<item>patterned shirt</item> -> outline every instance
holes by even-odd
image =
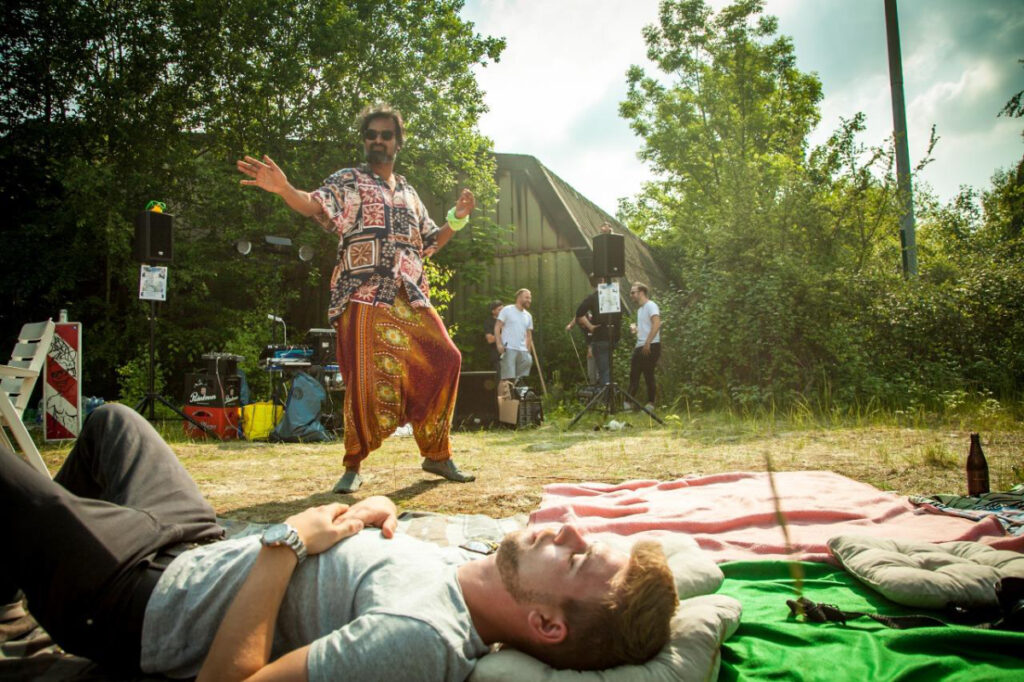
[[[381,178],[364,166],[339,170],[324,181],[324,185],[310,195],[324,210],[315,217],[324,229],[339,236],[338,259],[331,280],[331,294],[328,315],[331,322],[339,318],[350,302],[391,307],[402,285],[413,307],[430,307],[429,288],[422,261],[436,252],[439,228],[430,218],[419,196],[403,176],[395,175],[396,183],[394,190]]]

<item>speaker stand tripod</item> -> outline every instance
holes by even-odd
[[[618,411],[618,406],[623,404],[625,399],[648,415],[660,424],[664,425],[663,421],[650,409],[620,387],[614,380],[603,386],[590,400],[580,413],[575,416],[568,426],[572,427],[588,412],[593,409],[603,400],[606,414],[613,414]]]
[[[149,325],[150,329],[149,342],[148,365],[149,376],[148,391],[135,407],[135,411],[146,416],[143,411],[148,409],[148,420],[152,422],[155,418],[155,404],[158,402],[166,407],[186,421],[190,423],[204,433],[212,433],[222,440],[219,435],[211,427],[196,420],[173,404],[155,390],[155,365],[154,361],[155,349],[155,334],[156,302],[150,299],[150,306]]]
[[[650,409],[644,405],[617,384],[614,379],[614,347],[618,340],[618,329],[619,321],[611,314],[607,314],[604,323],[610,325],[610,333],[611,343],[602,351],[594,350],[595,358],[598,352],[608,353],[607,362],[610,381],[602,386],[590,399],[582,411],[575,416],[568,426],[570,428],[576,424],[585,414],[603,402],[605,414],[615,414],[624,403],[624,399],[644,412],[660,424],[664,425],[663,421]],[[612,317],[612,322],[606,321]]]

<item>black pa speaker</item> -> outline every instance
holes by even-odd
[[[624,236],[612,233],[603,233],[593,237],[593,274],[598,277],[623,277],[625,272]]]
[[[453,426],[457,428],[469,428],[490,426],[497,421],[498,416],[497,403],[497,390],[498,378],[497,371],[464,371],[460,373],[459,386],[453,418]]]
[[[138,214],[135,221],[135,230],[134,253],[136,260],[143,263],[171,263],[173,255],[173,215],[151,211],[143,211]]]

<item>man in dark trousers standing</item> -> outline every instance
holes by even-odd
[[[661,318],[659,306],[650,298],[647,285],[637,281],[631,287],[630,296],[637,305],[636,342],[631,359],[629,394],[635,396],[639,386],[640,375],[643,375],[647,388],[647,409],[653,410],[656,396],[656,389],[654,371],[661,354],[660,332],[661,326]]]

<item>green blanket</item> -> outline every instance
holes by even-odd
[[[1024,633],[986,631],[961,626],[892,630],[868,618],[859,618],[844,625],[834,623],[816,624],[799,622],[789,616],[786,600],[795,598],[796,592],[790,563],[773,561],[756,562],[731,562],[720,565],[726,578],[719,592],[739,599],[744,611],[739,629],[722,647],[721,681],[760,679],[842,681],[919,680],[929,682],[940,680],[1024,680]],[[864,586],[842,570],[825,564],[804,562],[796,565],[804,572],[803,596],[815,602],[833,604],[846,611],[859,611],[895,615],[921,613],[893,603]]]

